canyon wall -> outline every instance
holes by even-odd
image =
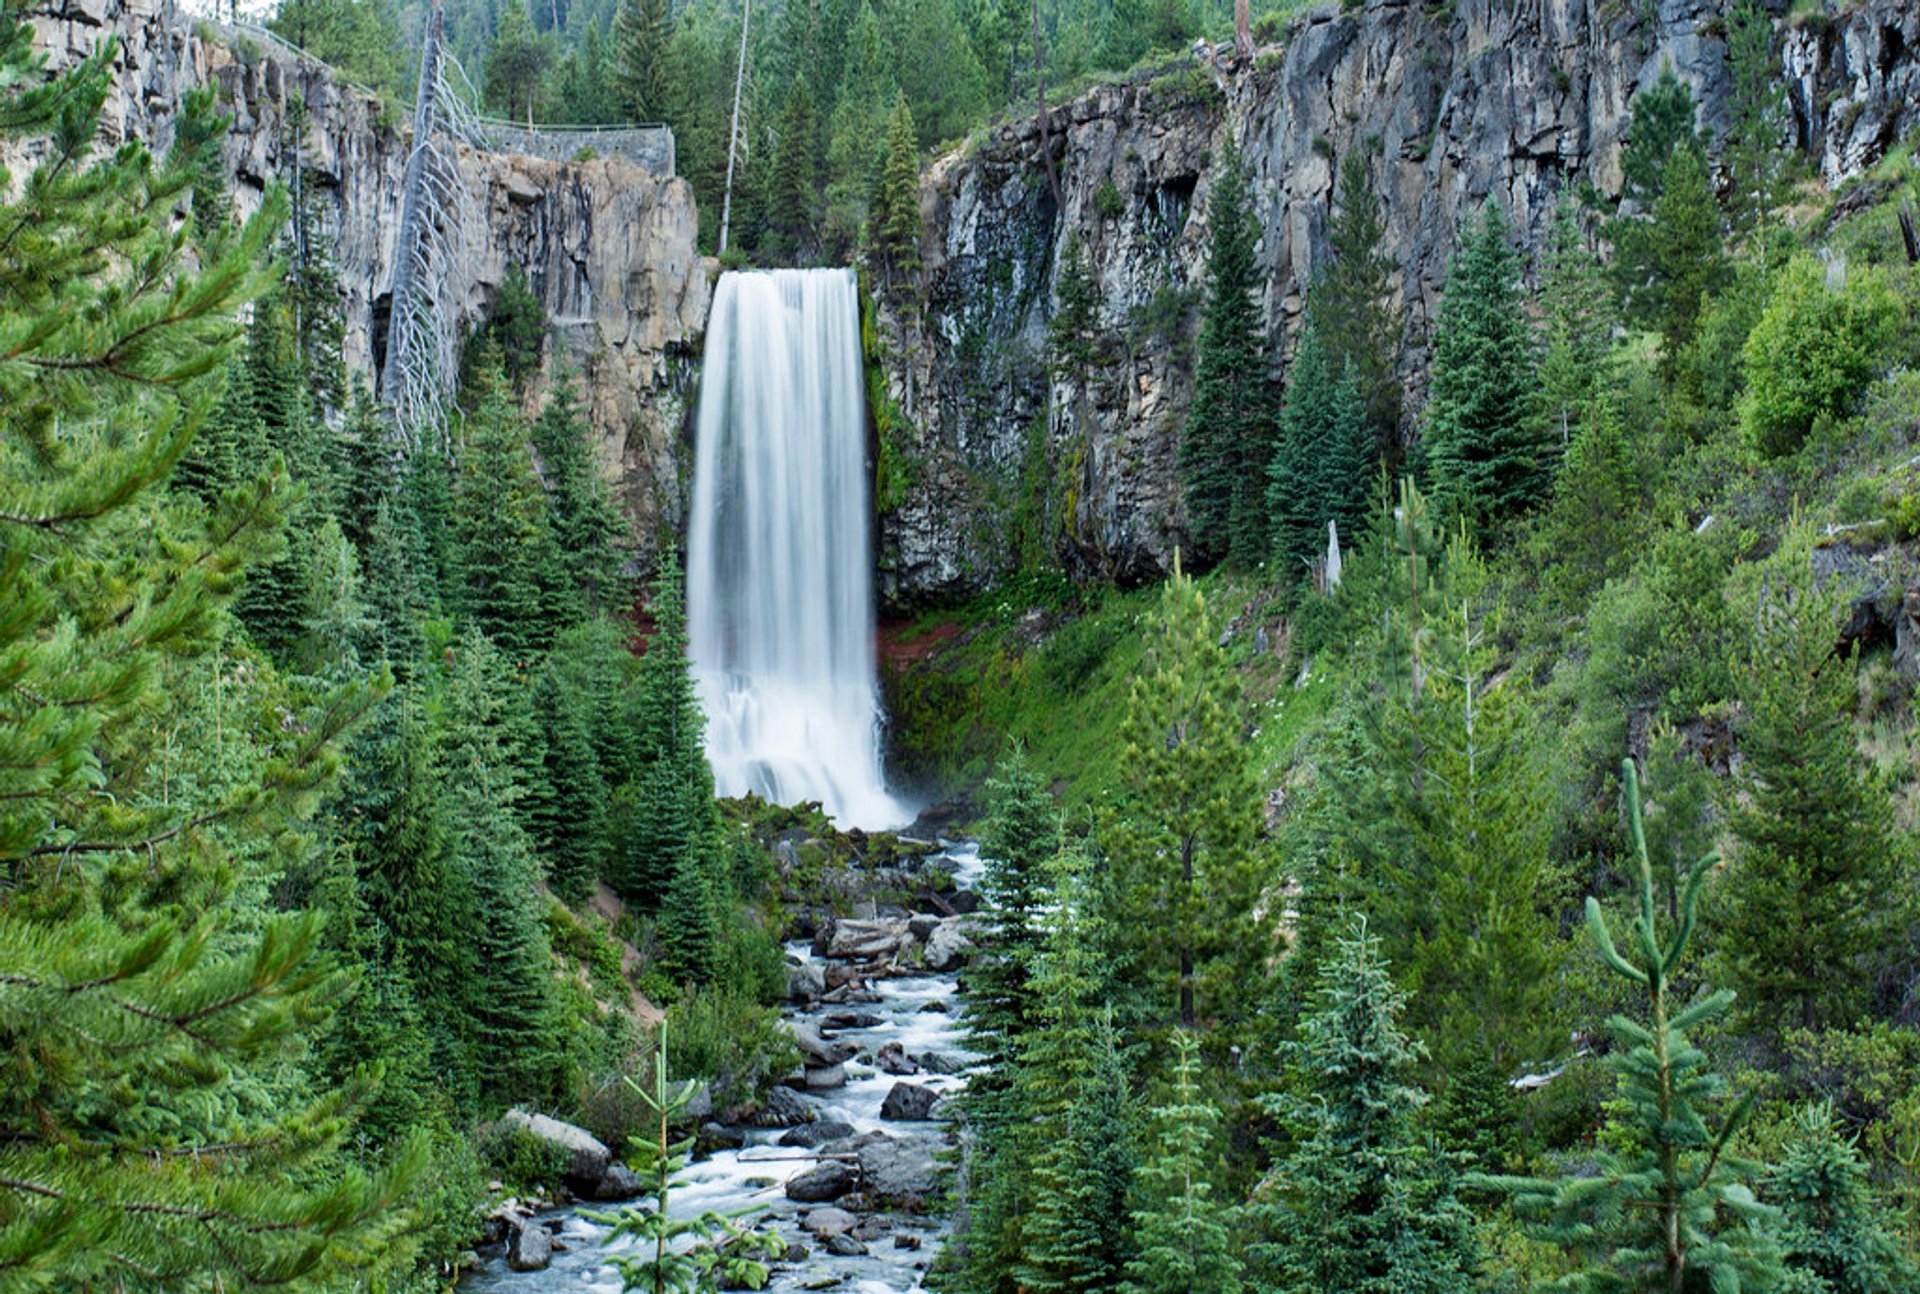
[[[1417,374],[1456,230],[1491,196],[1505,206],[1527,245],[1541,245],[1560,193],[1583,179],[1616,193],[1632,94],[1670,62],[1702,103],[1701,126],[1716,136],[1726,127],[1728,79],[1724,30],[1734,0],[1457,0],[1450,6],[1370,0],[1316,9],[1236,76],[1192,66],[1093,91],[1054,111],[1049,138],[1060,188],[1057,205],[1045,175],[1035,119],[1014,120],[932,166],[921,189],[926,228],[917,287],[881,309],[876,346],[899,417],[890,421],[888,459],[901,465],[880,526],[881,593],[895,607],[962,596],[986,586],[1039,543],[1074,573],[1136,582],[1162,573],[1185,532],[1174,454],[1189,398],[1194,311],[1204,270],[1211,157],[1231,130],[1252,169],[1268,319],[1283,342],[1324,255],[1329,200],[1340,160],[1356,147],[1374,151],[1409,376]],[[1781,65],[1792,109],[1789,135],[1830,187],[1857,175],[1899,141],[1920,134],[1920,7],[1907,0],[1863,0],[1786,26]],[[1062,248],[1070,230],[1085,242],[1111,344],[1087,382],[1047,371],[1045,333]]]
[[[479,322],[510,265],[522,268],[585,385],[605,471],[634,523],[636,540],[644,551],[661,531],[680,525],[682,458],[679,435],[708,303],[712,266],[697,254],[694,200],[687,182],[623,155],[568,162],[463,147],[459,163],[474,205],[469,256],[453,286],[462,321]],[[346,325],[346,359],[351,371],[371,380],[378,330],[392,282],[402,179],[411,139],[404,114],[339,80],[327,68],[274,45],[223,32],[161,0],[60,0],[33,19],[39,44],[56,70],[84,57],[110,36],[119,40],[117,81],[103,116],[104,145],[133,137],[160,151],[170,146],[182,96],[193,87],[217,83],[221,108],[233,121],[224,148],[237,210],[256,209],[269,183],[291,176],[295,154],[326,193]],[[297,139],[289,129],[289,108],[296,98],[305,103],[305,129]],[[16,169],[34,153],[29,145],[4,159]]]

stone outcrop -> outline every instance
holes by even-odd
[[[1284,340],[1325,257],[1329,201],[1340,160],[1355,149],[1375,149],[1408,376],[1418,375],[1455,232],[1490,195],[1502,203],[1531,247],[1543,243],[1558,196],[1582,180],[1616,193],[1632,95],[1671,63],[1702,105],[1702,126],[1717,139],[1728,119],[1725,19],[1735,0],[1458,0],[1444,7],[1403,0],[1315,8],[1237,76],[1173,62],[1128,84],[1098,88],[1055,111],[1049,139],[1061,185],[1057,201],[1044,176],[1035,121],[1018,119],[932,166],[922,185],[923,263],[913,313],[882,306],[876,350],[898,415],[889,429],[904,486],[880,520],[880,590],[896,609],[966,595],[987,585],[1014,560],[1023,540],[1051,548],[1071,573],[1130,581],[1157,578],[1186,534],[1174,456],[1190,395],[1193,334],[1207,240],[1212,156],[1228,131],[1241,143],[1252,172],[1269,321]],[[1832,186],[1856,175],[1920,126],[1920,10],[1908,0],[1859,0],[1786,25],[1781,60],[1793,110],[1790,133]],[[1095,281],[1106,351],[1087,381],[1048,371],[1045,334],[1067,233],[1084,240]]]
[[[459,162],[474,202],[469,254],[452,287],[466,325],[480,320],[509,267],[522,268],[586,386],[604,470],[644,542],[679,521],[680,428],[708,303],[711,267],[696,251],[697,222],[690,185],[619,154],[580,162],[462,149]],[[107,145],[135,138],[160,151],[171,145],[183,95],[195,87],[217,83],[221,108],[233,121],[224,147],[236,208],[243,215],[257,208],[268,184],[291,175],[296,156],[325,194],[346,323],[345,358],[353,373],[371,376],[393,272],[401,183],[411,138],[402,116],[373,96],[342,84],[321,64],[189,18],[167,0],[55,0],[34,22],[37,43],[54,69],[69,66],[111,37],[119,41],[118,75],[102,121]],[[289,106],[297,99],[305,104],[306,129],[297,139],[289,128]],[[0,146],[0,161],[13,163],[31,144],[13,154]]]

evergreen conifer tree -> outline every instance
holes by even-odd
[[[525,666],[548,645],[557,627],[545,588],[560,563],[549,522],[546,497],[536,474],[523,427],[499,367],[482,361],[473,413],[464,422],[465,439],[452,518],[459,607],[518,665]]]
[[[1261,806],[1244,738],[1239,693],[1202,595],[1177,563],[1147,630],[1147,650],[1141,673],[1132,686],[1121,731],[1119,814],[1110,839],[1120,886],[1120,902],[1137,945],[1135,952],[1156,1006],[1174,1006],[1181,1026],[1194,1028],[1205,996],[1209,1014],[1219,1013],[1262,967],[1269,949],[1252,923],[1259,887],[1253,859]]]
[[[1209,205],[1210,236],[1204,318],[1197,356],[1194,395],[1178,450],[1192,558],[1206,566],[1224,560],[1249,569],[1268,556],[1265,485],[1273,432],[1262,307],[1256,296],[1262,286],[1254,254],[1257,237],[1246,168],[1231,138],[1222,146]]]
[[[1696,130],[1697,107],[1690,87],[1678,78],[1670,61],[1664,63],[1654,83],[1634,95],[1631,105],[1632,114],[1622,156],[1623,198],[1634,203],[1642,212],[1650,211],[1664,191],[1666,169],[1674,150],[1684,148],[1705,155],[1705,142]]]
[[[1695,335],[1707,298],[1724,286],[1729,274],[1722,247],[1719,213],[1704,156],[1691,147],[1676,148],[1663,175],[1663,191],[1654,206],[1651,221],[1632,224],[1620,240],[1615,274],[1626,276],[1628,317],[1652,327],[1662,337],[1662,371],[1670,380],[1676,374]]]
[[[537,34],[521,0],[505,0],[497,12],[498,28],[486,52],[484,84],[486,106],[513,120],[522,120],[532,129],[542,101],[546,77],[554,56],[550,40]]]
[[[1792,1294],[1889,1294],[1920,1287],[1920,1273],[1873,1197],[1867,1178],[1867,1167],[1855,1143],[1838,1129],[1830,1103],[1818,1103],[1795,1111],[1793,1134],[1763,1181],[1765,1199],[1781,1211],[1780,1242],[1788,1278],[1779,1288]]]
[[[789,258],[797,258],[814,239],[818,190],[816,171],[816,113],[804,78],[795,79],[780,115],[770,195],[774,234],[781,251]]]
[[[1236,1211],[1214,1199],[1212,1143],[1220,1113],[1200,1092],[1199,1043],[1190,1033],[1176,1030],[1172,1086],[1168,1103],[1155,1108],[1152,1144],[1136,1172],[1136,1202],[1132,1215],[1137,1256],[1128,1263],[1125,1294],[1238,1294],[1243,1263],[1232,1230]]]
[[[1400,329],[1389,303],[1392,263],[1383,250],[1386,230],[1365,152],[1355,149],[1342,158],[1328,231],[1329,264],[1314,284],[1308,298],[1308,316],[1329,353],[1335,372],[1344,367],[1358,390],[1368,424],[1376,438],[1365,457],[1397,461],[1393,440],[1400,418],[1401,389],[1393,371]]]
[[[1878,963],[1912,905],[1902,897],[1895,853],[1892,801],[1874,769],[1856,748],[1852,719],[1855,691],[1852,660],[1833,649],[1842,613],[1839,590],[1820,588],[1810,574],[1766,591],[1738,683],[1748,713],[1739,737],[1744,758],[1742,792],[1729,813],[1738,848],[1714,907],[1718,952],[1741,995],[1743,1016],[1772,1031],[1847,1024],[1863,1012]]]
[[[629,119],[638,122],[666,120],[670,115],[669,93],[672,28],[670,0],[623,0],[618,10],[613,32],[615,50],[613,81]]]
[[[870,0],[863,0],[850,25],[841,81],[833,102],[827,162],[827,235],[841,246],[852,246],[866,226],[885,156],[890,113],[899,93],[888,63],[889,56],[880,22]]]
[[[1067,849],[1055,861],[1051,929],[1034,978],[1040,1021],[1024,1047],[1016,1088],[1026,1126],[1018,1157],[1008,1162],[1030,1174],[1029,1206],[1021,1220],[1019,1257],[1011,1271],[1018,1288],[1030,1294],[1092,1294],[1119,1289],[1131,1253],[1127,1206],[1135,1155],[1128,1068],[1120,1049],[1111,1003],[1111,931],[1097,909],[1101,899],[1083,850]]]
[[[593,742],[588,699],[568,683],[549,661],[535,687],[534,707],[544,727],[544,792],[530,814],[530,826],[553,891],[570,904],[586,898],[600,874],[608,846],[604,815],[608,791]]]
[[[1686,956],[1701,890],[1714,860],[1674,869],[1682,880],[1678,922],[1665,919],[1648,850],[1635,767],[1630,759],[1621,766],[1632,852],[1635,911],[1632,940],[1623,954],[1596,898],[1586,899],[1588,930],[1610,970],[1645,997],[1645,1022],[1616,1015],[1608,1024],[1618,1043],[1608,1059],[1618,1078],[1623,1107],[1610,1127],[1612,1148],[1598,1152],[1596,1164],[1561,1178],[1484,1177],[1471,1180],[1512,1195],[1516,1211],[1542,1241],[1567,1249],[1576,1265],[1560,1286],[1586,1294],[1672,1294],[1697,1289],[1763,1294],[1781,1288],[1784,1274],[1768,1225],[1774,1212],[1758,1203],[1752,1191],[1760,1169],[1731,1152],[1731,1144],[1750,1111],[1751,1095],[1714,1122],[1714,1108],[1724,1097],[1725,1083],[1686,1034],[1726,1013],[1734,997],[1728,990],[1709,993],[1682,1007],[1675,999],[1672,972]]]
[[[1737,234],[1751,234],[1786,197],[1786,181],[1791,152],[1784,139],[1788,121],[1785,88],[1772,46],[1773,22],[1768,15],[1749,0],[1731,14],[1727,26],[1727,58],[1730,82],[1728,131],[1722,154],[1722,166],[1728,178],[1729,221]]]
[[[1549,435],[1568,447],[1598,396],[1610,390],[1615,362],[1611,300],[1599,264],[1582,235],[1578,206],[1571,197],[1563,197],[1557,209],[1541,273],[1542,336],[1540,368],[1541,402],[1549,422]]]
[[[1297,1126],[1298,1145],[1263,1181],[1253,1206],[1263,1237],[1252,1249],[1258,1288],[1282,1294],[1454,1294],[1474,1289],[1477,1258],[1470,1215],[1456,1199],[1447,1162],[1421,1141],[1413,1124],[1427,1097],[1411,1077],[1422,1051],[1397,1023],[1405,1003],[1376,941],[1358,920],[1321,969],[1296,1043],[1288,1049],[1288,1063],[1300,1080],[1300,1098],[1265,1097],[1269,1112]]]
[[[905,94],[898,92],[887,125],[883,166],[869,216],[868,241],[879,257],[889,283],[897,287],[919,269],[922,225],[919,201],[920,166],[914,119]]]
[[[1435,505],[1446,516],[1463,520],[1480,532],[1496,531],[1541,499],[1551,482],[1555,455],[1538,406],[1539,390],[1534,341],[1520,294],[1520,267],[1501,208],[1491,199],[1451,264],[1436,327],[1426,419],[1425,463]]]
[[[336,1153],[368,1084],[362,1075],[318,1096],[288,1066],[312,1044],[347,984],[321,955],[326,920],[319,914],[249,910],[235,896],[236,881],[260,877],[243,835],[299,849],[300,823],[335,774],[338,742],[377,700],[379,686],[363,680],[326,693],[269,737],[237,719],[215,740],[170,749],[173,730],[155,717],[188,708],[176,693],[232,668],[220,644],[237,581],[278,546],[288,479],[278,463],[262,463],[202,504],[167,497],[165,483],[188,452],[214,397],[210,375],[233,356],[237,313],[265,287],[264,256],[285,210],[278,196],[195,266],[170,217],[192,184],[186,157],[160,164],[136,142],[90,160],[120,51],[112,40],[49,77],[20,4],[0,6],[0,134],[43,141],[31,173],[0,176],[0,463],[0,783],[0,1261],[0,1285],[48,1289],[345,1284],[405,1225],[404,1200],[424,1166],[415,1146],[377,1176],[353,1169]],[[190,708],[223,718],[221,697],[194,694]]]
[[[1350,369],[1342,368],[1333,348],[1320,336],[1319,325],[1310,317],[1289,372],[1267,490],[1276,564],[1286,579],[1326,552],[1328,522],[1333,522],[1349,544],[1356,538],[1367,504],[1367,484],[1376,437],[1367,421],[1366,410]]]
[[[582,619],[589,610],[624,611],[631,596],[627,581],[621,574],[624,558],[618,547],[628,532],[595,456],[591,430],[581,399],[577,373],[568,365],[556,372],[548,402],[530,432],[550,501],[550,528],[562,572],[566,606],[558,613],[562,627]]]

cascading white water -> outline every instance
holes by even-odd
[[[780,804],[816,800],[844,826],[896,827],[913,815],[885,789],[880,752],[881,709],[876,680],[863,379],[856,281],[845,269],[726,273],[717,284],[703,359],[688,567],[690,655],[708,720],[707,749],[720,795],[755,793]]]

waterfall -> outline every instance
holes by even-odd
[[[707,751],[720,795],[755,793],[782,805],[817,799],[843,826],[896,827],[913,815],[885,791],[880,752],[881,709],[876,678],[863,378],[857,285],[845,269],[727,273],[718,281],[707,333],[700,391],[688,569],[690,654],[708,722]]]

